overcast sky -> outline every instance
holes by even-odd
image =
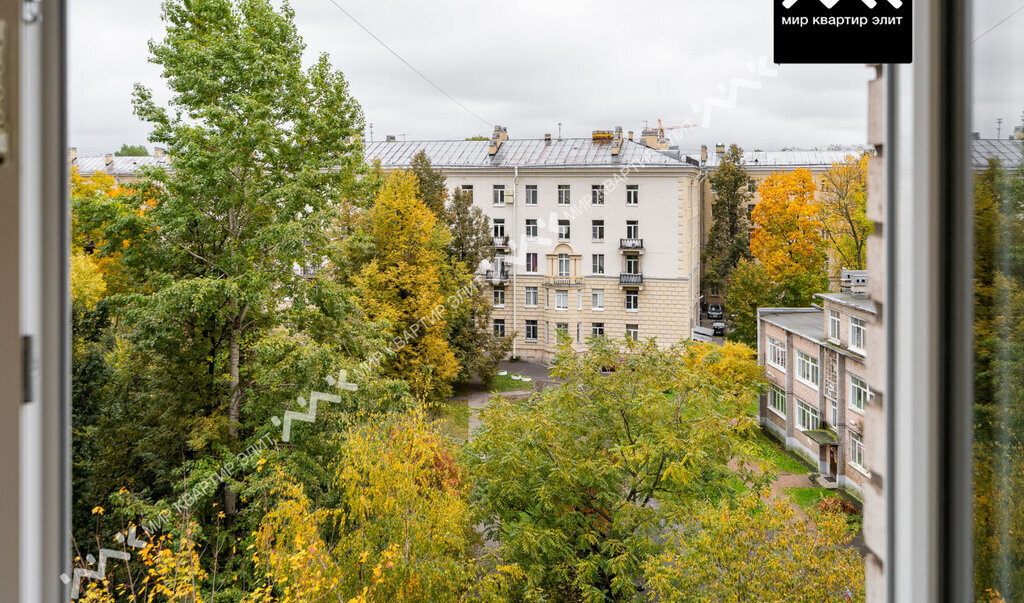
[[[378,140],[390,133],[410,140],[458,138],[489,134],[493,123],[507,126],[511,137],[529,138],[557,132],[560,121],[564,136],[588,136],[592,129],[638,129],[661,118],[666,126],[702,122],[708,97],[728,98],[733,79],[760,82],[760,90],[739,86],[735,108],[713,108],[709,127],[686,130],[681,144],[684,149],[721,142],[737,142],[748,149],[809,148],[837,144],[864,144],[866,124],[866,84],[872,72],[862,65],[771,65],[771,3],[763,0],[523,0],[499,3],[474,0],[335,0],[361,23],[483,121],[441,94],[386,50],[328,0],[293,0],[298,30],[307,43],[307,61],[324,51],[346,76]],[[124,143],[144,143],[149,129],[131,113],[130,92],[133,82],[142,82],[165,100],[158,67],[147,63],[147,41],[164,35],[158,0],[70,0],[70,143],[84,155],[111,152]],[[995,131],[994,114],[1005,117],[1004,136],[1020,121],[1020,107],[993,99],[984,109],[989,116],[974,128]],[[996,50],[1020,38],[1024,13],[987,35],[977,46]],[[1010,0],[996,0],[975,22],[979,32],[1013,10]],[[763,59],[776,75],[765,75],[758,67]],[[992,78],[1006,73],[990,63]],[[997,95],[1005,99],[1011,91],[1002,88]]]

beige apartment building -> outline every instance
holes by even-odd
[[[861,499],[870,475],[865,459],[864,416],[872,395],[865,362],[867,355],[867,328],[877,314],[876,304],[863,292],[866,285],[866,274],[855,271],[848,292],[818,294],[823,304],[821,308],[761,308],[758,312],[758,358],[770,384],[760,403],[759,416],[760,424],[793,451],[817,468],[826,486],[841,487]]]
[[[576,350],[585,350],[588,336],[653,338],[666,347],[690,337],[699,313],[700,163],[673,150],[651,148],[619,129],[595,132],[591,138],[561,138],[514,139],[500,126],[489,141],[385,141],[366,144],[366,158],[379,160],[385,169],[408,168],[414,155],[422,150],[446,177],[448,188],[467,191],[492,222],[493,257],[477,271],[494,303],[493,324],[495,335],[515,334],[512,356],[548,362],[556,351],[557,331],[567,332]]]

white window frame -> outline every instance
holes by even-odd
[[[506,292],[505,287],[501,286],[495,286],[493,289],[493,307],[498,308],[502,308],[505,306]]]
[[[639,340],[639,324],[626,324],[626,337],[635,341]]]
[[[628,220],[626,223],[626,238],[631,239],[635,239],[639,238],[639,220]]]
[[[637,206],[639,203],[639,185],[633,184],[631,185],[626,185],[626,206]]]
[[[460,189],[461,189],[462,193],[464,194],[468,193],[471,203],[474,195],[474,190],[472,185],[461,185]]]
[[[570,185],[557,185],[557,205],[562,206],[567,206],[571,204],[571,190]]]
[[[505,185],[493,185],[492,192],[492,202],[493,206],[497,207],[501,207],[505,206]]]
[[[798,349],[796,363],[797,368],[796,373],[796,379],[808,386],[816,390],[818,389],[820,380],[820,367],[817,358],[806,353]]]
[[[786,344],[783,342],[768,335],[767,338],[766,362],[771,366],[786,372]]]
[[[569,254],[559,254],[557,258],[557,275],[560,277],[569,277],[571,273],[571,260]]]
[[[530,252],[526,254],[525,268],[525,272],[530,273],[537,273],[539,264],[538,254],[536,253]],[[533,264],[531,268],[530,260],[533,259]]]
[[[860,414],[864,414],[864,408],[867,402],[870,398],[870,390],[865,380],[857,376],[850,374],[850,394],[849,407],[856,412]],[[860,398],[860,405],[856,404]]]
[[[492,220],[492,235],[495,237],[505,237],[505,220],[502,218],[496,218]]]
[[[797,397],[797,416],[796,427],[801,431],[808,431],[820,428],[820,416],[817,408]]]
[[[829,324],[828,337],[831,341],[838,342],[840,341],[841,321],[840,313],[835,310],[829,310],[829,318],[828,316]]]
[[[639,289],[625,289],[625,310],[628,312],[639,312]],[[631,299],[633,300],[631,308]]]
[[[539,333],[539,322],[536,320],[531,320],[527,319],[525,323],[524,337],[526,342],[537,342]],[[533,330],[533,337],[531,338],[530,336],[531,326]]]
[[[592,185],[592,195],[591,197],[592,205],[596,206],[600,206],[605,204],[605,192],[604,185]]]
[[[833,428],[837,428],[839,423],[839,406],[837,400],[832,399],[829,400],[830,408],[830,419],[829,423]]]
[[[865,353],[866,323],[864,320],[850,316],[849,325],[849,342],[848,346],[851,351],[857,352],[863,355]],[[860,345],[855,345],[858,340]]]
[[[494,319],[493,324],[493,332],[495,337],[505,337],[506,333],[506,327],[504,319]]]
[[[536,286],[525,286],[525,306],[528,308],[537,308],[539,301],[539,288]],[[530,301],[532,295],[533,302],[531,305]]]
[[[556,302],[555,307],[556,311],[568,311],[568,290],[556,290]]]
[[[605,300],[604,289],[592,289],[592,310],[597,311],[604,311],[605,307]]]
[[[783,418],[786,418],[787,398],[785,390],[781,387],[771,383],[766,394],[767,398],[767,405],[768,409]]]
[[[538,223],[538,219],[525,219],[525,235],[528,240],[533,240],[537,238],[539,230]]]
[[[605,260],[604,254],[592,254],[592,270],[593,274],[605,274]]]
[[[595,242],[600,242],[604,241],[605,235],[605,226],[603,218],[602,220],[592,220],[592,240]]]
[[[538,189],[537,185],[525,185],[525,194],[524,205],[529,206],[536,206],[538,203]]]
[[[592,323],[592,336],[604,336],[605,332],[605,323]]]
[[[866,476],[870,476],[870,473],[864,465],[864,457],[865,451],[862,436],[851,431],[850,434],[850,447],[848,464]]]
[[[571,234],[571,224],[570,220],[558,220],[558,236],[559,240],[564,241],[570,240]]]

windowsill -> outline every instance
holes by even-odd
[[[782,412],[770,405],[767,406],[768,410],[769,410],[781,418],[785,420],[786,419],[786,415]]]
[[[766,361],[766,366],[768,366],[776,369],[785,373],[787,369],[783,366],[778,365],[774,363]]]
[[[555,310],[558,312],[567,312],[568,310],[568,308],[557,308],[557,306]]]
[[[558,240],[560,242],[570,242],[571,240],[572,239],[568,238],[559,237]]]
[[[603,239],[592,239],[592,243],[601,243],[605,242],[605,239],[601,238]]]
[[[848,409],[854,412],[859,415],[863,416],[864,414],[864,410],[852,405],[848,405]]]
[[[592,307],[591,311],[602,312],[604,311],[604,307]]]
[[[812,428],[801,427],[798,425],[796,427],[795,425],[797,432],[798,430],[801,434],[807,431],[813,431],[816,429],[820,429],[820,426],[812,429]]]
[[[526,338],[525,341],[527,343],[538,343],[538,339],[534,339]]]
[[[837,338],[832,337],[828,337],[827,340],[830,343],[839,346],[841,346],[841,341]]]
[[[638,313],[639,311],[639,309],[630,309],[628,308],[624,310],[627,312],[634,313]]]
[[[804,385],[818,392],[819,386],[811,382],[805,380],[799,377],[796,377],[795,380]]]
[[[852,352],[861,356],[866,356],[866,349],[849,346],[848,348],[850,352]]]
[[[505,306],[504,304],[499,304],[501,305],[494,305],[491,307],[497,309],[501,309],[505,308]]]
[[[503,203],[496,203],[492,204],[492,207],[505,207],[505,204]]]
[[[856,470],[866,477],[871,477],[870,471],[858,464],[852,461],[848,461],[848,465]]]
[[[538,305],[534,304],[535,305],[531,305],[527,304],[526,306],[525,304],[525,308],[530,309],[534,309],[538,308]]]
[[[535,235],[527,235],[525,238],[525,240],[530,241],[536,241],[538,237]]]

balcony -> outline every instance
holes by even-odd
[[[509,240],[509,236],[494,236],[492,239],[492,246],[495,248],[508,248]]]
[[[507,270],[496,271],[494,270],[487,270],[485,273],[485,280],[490,282],[494,282],[498,283],[503,282],[508,282],[510,279],[510,272]]]
[[[620,250],[625,251],[643,251],[644,247],[643,238],[622,238],[620,241]]]
[[[642,273],[620,273],[620,285],[627,286],[642,286],[644,281]]]
[[[549,287],[570,288],[576,288],[583,287],[584,283],[584,277],[551,276],[545,276],[545,286]]]

